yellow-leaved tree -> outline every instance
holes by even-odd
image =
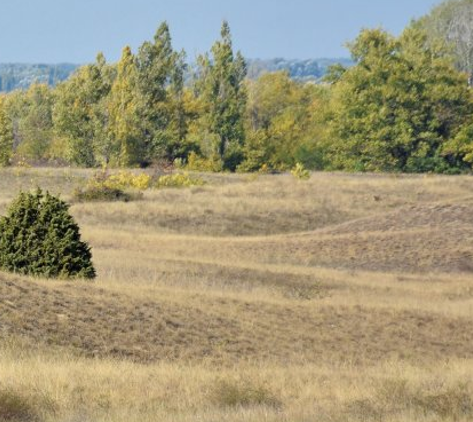
[[[121,58],[117,66],[117,76],[112,86],[110,95],[107,106],[109,117],[109,134],[112,150],[110,164],[115,166],[122,167],[135,166],[140,164],[144,158],[145,150],[141,134],[137,111],[138,107],[137,90],[136,86],[137,76],[134,58],[131,50],[128,46],[123,49]]]
[[[324,105],[328,103],[326,87],[300,83],[292,80],[287,72],[266,73],[256,80],[248,82],[248,104],[246,114],[246,131],[247,137],[244,147],[245,159],[238,170],[252,171],[264,168],[283,170],[289,169],[299,162],[312,169],[322,168],[322,141],[324,123]]]
[[[0,166],[7,166],[9,163],[12,155],[13,149],[13,131],[11,121],[6,112],[5,105],[5,98],[2,96],[0,96]]]

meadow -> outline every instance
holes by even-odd
[[[93,171],[68,169],[0,169],[0,215],[19,191],[41,186],[71,202],[71,211],[81,228],[83,239],[91,244],[98,277],[94,282],[40,280],[0,272],[0,420],[19,422],[196,422],[247,421],[254,422],[469,421],[473,420],[473,189],[470,176],[315,173],[305,182],[288,175],[203,174],[206,185],[180,189],[146,190],[141,200],[125,203],[74,203],[72,193]]]

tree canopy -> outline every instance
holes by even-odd
[[[414,22],[413,26],[426,31],[431,43],[446,43],[450,48],[458,69],[468,74],[469,82],[470,86],[473,85],[473,0],[447,0],[435,7],[429,14]]]
[[[134,52],[126,46],[118,63],[108,63],[100,53],[95,63],[79,68],[71,77],[54,88],[36,83],[27,90],[10,93],[0,103],[0,152],[2,165],[21,160],[40,162],[52,160],[78,166],[138,167],[166,163],[203,171],[285,171],[301,164],[308,168],[322,170],[419,172],[470,172],[473,162],[473,99],[471,81],[470,35],[473,0],[449,0],[436,8],[427,16],[411,24],[398,38],[381,29],[363,30],[349,46],[352,57],[347,66],[333,66],[322,83],[294,79],[285,71],[261,73],[257,79],[249,79],[247,64],[241,53],[235,50],[228,21],[223,22],[219,37],[208,53],[200,56],[196,67],[189,69],[184,52],[174,50],[169,25],[165,22],[159,25],[153,39],[145,42]]]
[[[333,118],[330,123],[334,142],[330,147],[331,163],[336,168],[367,171],[406,171],[410,172],[443,171],[452,166],[456,168],[465,166],[461,157],[444,151],[444,145],[458,134],[463,125],[471,121],[473,110],[472,98],[465,75],[455,71],[451,61],[444,50],[435,48],[428,43],[425,33],[416,29],[407,29],[398,39],[379,29],[375,30],[364,30],[349,47],[356,65],[342,73],[334,83],[332,101]]]

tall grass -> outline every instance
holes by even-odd
[[[473,417],[473,387],[470,382],[473,375],[473,362],[459,360],[419,367],[399,361],[389,361],[381,364],[366,366],[339,363],[319,365],[296,365],[284,366],[243,364],[233,367],[225,368],[202,364],[161,363],[147,366],[105,359],[91,360],[52,350],[37,350],[27,354],[24,343],[20,352],[14,346],[8,350],[3,349],[0,358],[0,410],[1,420],[18,422],[37,421],[154,421],[248,420],[253,421],[350,421],[383,420],[404,422],[411,421],[470,421]]]

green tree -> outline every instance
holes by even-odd
[[[245,139],[244,122],[244,117],[247,99],[246,91],[244,82],[247,70],[245,61],[240,53],[234,54],[229,24],[225,21],[222,26],[221,33],[221,39],[214,44],[211,51],[211,57],[205,56],[199,59],[200,69],[195,88],[197,95],[201,97],[203,112],[201,120],[201,126],[206,127],[209,132],[202,142],[209,141],[215,145],[203,145],[204,150],[211,150],[223,161],[225,169],[234,170],[241,162],[243,158],[242,147]]]
[[[122,52],[122,56],[117,66],[117,75],[111,89],[107,104],[109,120],[109,138],[112,146],[111,163],[118,166],[124,167],[140,165],[144,160],[145,149],[141,134],[139,123],[137,92],[137,73],[133,54],[132,53],[130,47],[125,47]]]
[[[342,73],[333,86],[331,133],[334,141],[330,148],[333,167],[352,170],[373,171],[445,171],[453,165],[450,159],[442,153],[444,144],[455,137],[464,124],[471,119],[473,108],[471,93],[468,88],[466,77],[455,70],[451,61],[442,49],[438,50],[428,43],[425,32],[409,28],[398,39],[381,30],[364,30],[350,47],[356,65]]]
[[[13,123],[15,143],[15,153],[21,157],[32,160],[44,160],[50,158],[50,146],[53,139],[53,128],[52,113],[54,102],[54,95],[52,89],[44,84],[34,84],[26,91],[18,91],[8,96],[8,111]]]
[[[80,234],[78,226],[68,212],[68,205],[59,199],[38,189],[36,193],[21,193],[8,209],[7,215],[0,219],[0,268],[7,271],[28,275],[56,278],[95,278],[95,272],[91,259],[90,247],[80,239]]]
[[[320,140],[323,133],[323,127],[325,123],[323,119],[323,105],[327,103],[327,88],[313,85],[300,83],[292,80],[287,72],[266,73],[255,81],[248,81],[248,102],[246,114],[246,140],[244,145],[245,161],[240,165],[239,170],[250,171],[258,170],[262,168],[285,170],[292,168],[298,161],[311,168],[319,168],[323,166]]]
[[[153,42],[147,41],[141,46],[136,57],[137,71],[137,83],[140,95],[140,104],[139,113],[144,138],[148,146],[148,158],[152,160],[164,158],[172,161],[179,153],[179,149],[185,138],[187,130],[187,118],[183,104],[185,61],[184,52],[178,53],[173,50],[171,37],[168,24],[164,21],[157,29]]]
[[[473,85],[473,0],[448,0],[441,3],[437,6],[427,15],[412,24],[414,27],[424,29],[427,33],[431,43],[435,43],[439,41],[445,42],[450,46],[458,69],[468,74],[469,82],[470,86]]]
[[[71,163],[81,166],[91,167],[102,161],[107,161],[107,147],[108,141],[101,138],[106,132],[103,127],[107,125],[107,116],[103,114],[103,100],[108,96],[111,86],[110,71],[104,63],[103,55],[99,55],[96,63],[82,67],[67,81],[59,85],[56,89],[56,100],[53,112],[53,119],[56,136],[65,142],[67,150],[64,157]],[[104,158],[98,155],[105,155]]]
[[[0,95],[0,166],[6,166],[9,164],[13,151],[13,131],[11,119],[8,116],[5,104],[5,97]]]
[[[199,152],[199,147],[196,143],[189,140],[188,136],[190,120],[196,116],[192,110],[191,100],[192,94],[190,90],[185,87],[185,71],[189,68],[185,62],[186,57],[184,51],[180,51],[175,57],[170,83],[168,87],[168,108],[170,116],[168,128],[168,141],[165,150],[165,158],[170,161],[174,161],[177,158],[182,159],[186,159],[191,152]]]
[[[96,102],[91,105],[91,119],[93,135],[94,139],[92,144],[94,155],[94,161],[103,166],[109,165],[112,160],[115,149],[114,141],[111,137],[109,128],[110,124],[109,103],[112,87],[117,76],[117,65],[113,64],[108,64],[103,54],[99,52],[94,67],[94,72],[97,76],[96,83],[100,93]]]

